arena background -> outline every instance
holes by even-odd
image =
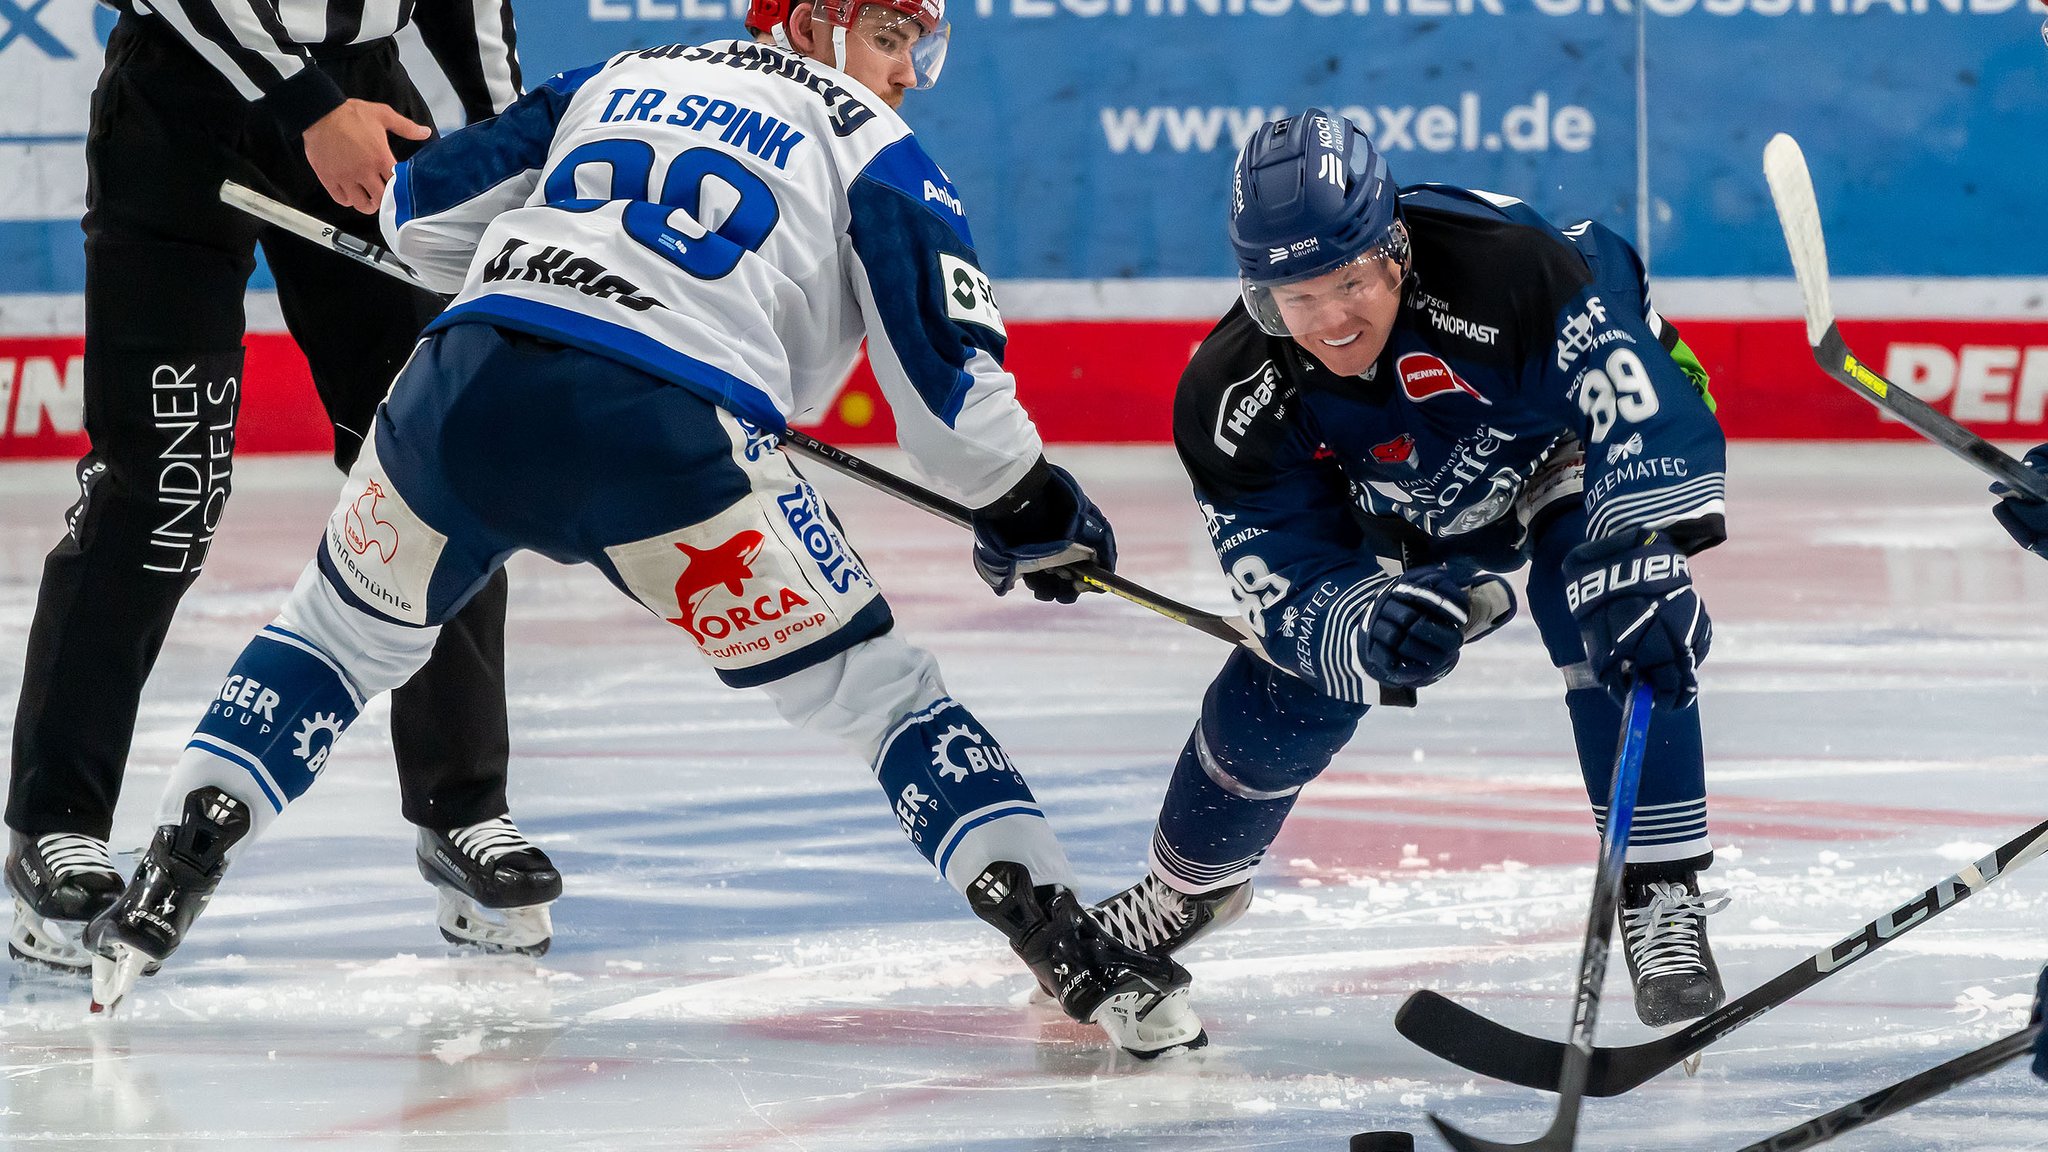
[[[1803,141],[1822,202],[1845,334],[1892,377],[1990,437],[2048,440],[2048,69],[2040,0],[1653,0],[1641,25],[1628,0],[956,0],[954,43],[942,86],[907,103],[906,115],[959,186],[1010,328],[1010,364],[1049,441],[1163,440],[1169,392],[1187,354],[1234,294],[1221,232],[1225,183],[1236,145],[1263,118],[1321,102],[1371,127],[1402,181],[1444,180],[1519,195],[1559,221],[1593,216],[1637,239],[1650,258],[1657,298],[1713,372],[1724,425],[1737,438],[1867,439],[1905,435],[1812,368],[1785,253],[1759,170],[1761,146],[1777,130]],[[83,451],[81,211],[86,114],[112,12],[78,0],[0,0],[0,457],[64,457]],[[632,47],[735,35],[744,4],[719,0],[517,0],[521,54],[530,81]],[[241,441],[244,451],[321,450],[329,433],[260,271],[250,298],[251,331]],[[820,427],[822,435],[853,444],[887,439],[891,424],[863,367]]]

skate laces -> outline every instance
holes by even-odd
[[[458,851],[489,868],[504,856],[523,851],[534,850],[533,846],[519,830],[509,816],[501,816],[484,822],[451,830],[446,834]]]
[[[108,844],[98,838],[83,834],[55,833],[38,837],[35,847],[52,872],[53,880],[60,881],[80,873],[105,873],[119,876],[112,864]]]
[[[1702,918],[1718,912],[1727,907],[1731,899],[1724,892],[1694,893],[1683,883],[1655,880],[1646,886],[1650,897],[1643,905],[1623,909],[1623,921],[1627,940],[1642,979],[1690,970],[1706,970],[1700,955]]]
[[[1189,898],[1163,882],[1154,874],[1149,873],[1139,883],[1089,910],[1105,930],[1128,947],[1148,953],[1183,931],[1191,918]]]

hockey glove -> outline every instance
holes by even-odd
[[[1687,557],[1659,530],[1643,530],[1584,543],[1568,553],[1563,565],[1567,603],[1581,630],[1589,664],[1595,677],[1617,701],[1624,701],[1636,677],[1651,684],[1656,704],[1673,710],[1689,707],[1697,696],[1696,666],[1706,658],[1711,640],[1711,622],[1692,585]]]
[[[2040,556],[2048,557],[2048,505],[2015,492],[2001,482],[1991,485],[1991,493],[2002,498],[1993,508],[1993,516],[2023,548]],[[2027,452],[2024,463],[2038,473],[2048,475],[2048,443]]]
[[[1037,599],[1074,603],[1083,587],[1063,566],[1090,559],[1112,571],[1117,558],[1113,531],[1103,515],[1066,470],[1040,459],[1020,482],[996,502],[973,513],[974,563],[977,573],[999,595],[1007,594],[1020,579]]]
[[[1457,572],[1438,563],[1406,571],[1376,597],[1368,615],[1360,659],[1365,673],[1377,682],[1394,687],[1422,687],[1438,682],[1456,666],[1470,618],[1470,597]]]

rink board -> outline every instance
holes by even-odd
[[[1210,327],[1208,320],[1012,321],[1008,363],[1047,441],[1057,443],[1145,443],[1169,440],[1172,389],[1188,356]],[[2048,321],[1845,320],[1842,330],[1859,354],[1936,407],[1990,438],[2020,441],[2048,440]],[[1712,376],[1721,422],[1732,439],[1864,440],[1909,438],[1912,434],[1824,376],[1813,363],[1797,320],[1678,320],[1681,330]],[[0,458],[66,458],[84,453],[82,336],[0,339]],[[237,447],[246,453],[329,451],[332,432],[318,406],[305,362],[283,333],[251,333]],[[864,363],[812,432],[835,443],[881,444],[893,439],[893,422]]]

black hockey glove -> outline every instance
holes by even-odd
[[[1991,493],[2002,498],[1993,508],[1993,516],[2023,548],[2040,556],[2048,557],[2048,505],[2012,490],[2003,483],[1994,483],[1990,489]],[[2036,472],[2048,475],[2048,443],[2027,452],[2024,463]]]
[[[1021,579],[1037,599],[1073,603],[1084,586],[1062,566],[1091,558],[1105,569],[1114,570],[1116,555],[1114,534],[1107,520],[1066,470],[1040,459],[1020,482],[994,503],[973,513],[974,563],[977,573],[999,595],[1005,595]]]
[[[1712,635],[1711,622],[1692,585],[1688,561],[1661,530],[1644,530],[1583,543],[1568,554],[1562,567],[1568,604],[1580,627],[1591,671],[1617,702],[1624,701],[1636,677],[1652,685],[1656,705],[1674,710],[1691,706],[1697,695],[1696,666],[1707,657]]]
[[[1510,588],[1502,578],[1460,566],[1433,564],[1406,571],[1376,598],[1366,621],[1360,661],[1367,675],[1377,682],[1396,687],[1423,687],[1438,682],[1454,669],[1466,640],[1479,638],[1497,629],[1514,616],[1515,602]]]

